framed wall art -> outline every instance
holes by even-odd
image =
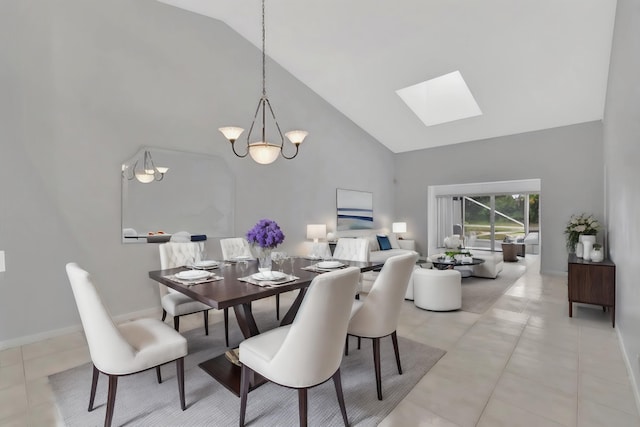
[[[337,189],[337,231],[347,230],[368,229],[373,229],[373,194],[370,192],[357,191],[353,190]]]

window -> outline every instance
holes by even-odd
[[[453,234],[461,234],[465,240],[465,246],[472,248],[490,250],[501,250],[501,242],[506,236],[515,237],[524,237],[528,232],[540,231],[539,216],[539,199],[541,188],[541,179],[518,180],[429,186],[427,190],[427,226],[428,254],[441,252],[444,242],[444,238]]]

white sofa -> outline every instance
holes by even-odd
[[[335,233],[336,237],[356,237],[369,239],[369,261],[376,262],[384,262],[389,258],[393,256],[403,254],[409,251],[415,252],[415,240],[407,240],[397,239],[395,235],[383,229],[377,230],[351,230],[339,231]],[[372,271],[363,273],[362,278],[363,292],[368,292],[376,279],[378,272]],[[384,235],[388,237],[391,245],[391,249],[385,250],[380,250],[377,237],[379,235]]]

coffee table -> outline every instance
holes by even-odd
[[[443,258],[436,258],[431,261],[435,268],[442,270],[449,269],[453,269],[454,267],[465,266],[472,266],[481,264],[485,262],[485,259],[477,258],[473,257],[470,262],[463,262],[459,260],[451,259],[453,260],[446,260]],[[463,277],[469,277],[464,275],[463,275]]]

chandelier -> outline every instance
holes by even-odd
[[[149,150],[145,150],[144,152],[142,168],[138,169],[138,159],[131,165],[122,165],[123,171],[122,169],[123,176],[129,180],[136,179],[142,183],[150,183],[154,181],[161,181],[169,168],[167,167],[156,167]]]
[[[284,133],[288,139],[295,147],[295,153],[289,157],[283,152],[284,142],[284,138],[266,93],[265,40],[265,0],[262,0],[262,95],[259,100],[254,117],[246,137],[246,153],[240,154],[236,151],[235,142],[244,131],[244,129],[239,127],[222,127],[218,130],[230,141],[233,153],[238,157],[243,158],[250,154],[252,159],[260,164],[269,164],[273,162],[281,155],[286,159],[292,159],[297,156],[300,145],[308,134],[308,132],[301,130],[295,130]],[[279,143],[271,143],[266,140],[266,129],[267,109],[271,118],[275,124],[275,128],[279,136]],[[261,120],[261,139],[257,142],[249,142],[257,119],[260,114]]]

